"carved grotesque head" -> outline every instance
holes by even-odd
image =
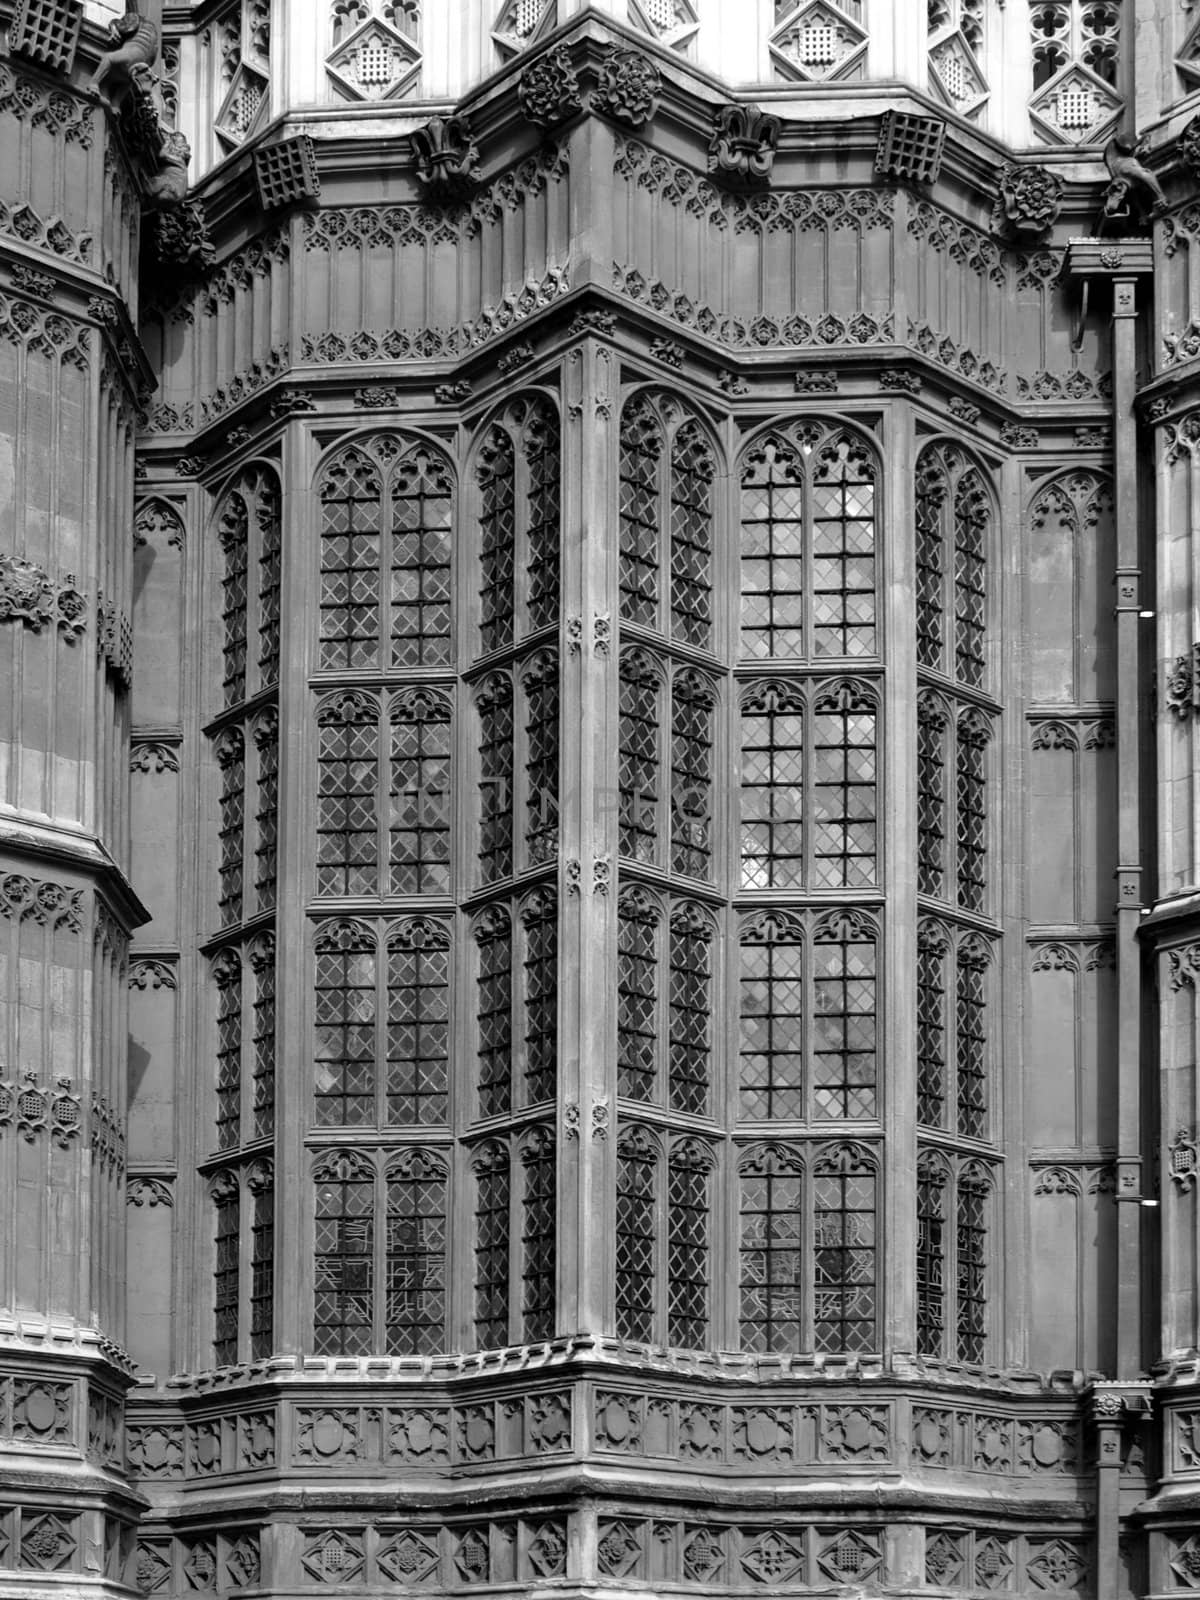
[[[190,144],[185,135],[175,129],[166,133],[163,144],[162,157],[164,163],[175,164],[186,166],[190,160],[191,152]]]

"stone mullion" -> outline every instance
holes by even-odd
[[[612,1324],[612,1217],[616,1200],[613,1129],[616,1094],[616,909],[614,874],[617,840],[617,665],[611,642],[617,583],[615,490],[616,364],[611,350],[589,338],[567,353],[563,439],[563,572],[562,737],[560,779],[561,854],[560,891],[560,1128],[559,1331],[602,1331]]]
[[[879,684],[882,727],[879,792],[881,808],[879,881],[887,896],[879,912],[882,973],[877,1007],[888,1048],[878,1057],[887,1074],[879,1086],[884,1136],[881,1164],[879,1238],[884,1241],[880,1277],[883,1296],[879,1329],[884,1353],[916,1351],[916,1224],[917,1098],[916,1037],[917,946],[912,934],[918,916],[915,872],[903,869],[913,856],[917,834],[917,728],[916,707],[915,548],[911,537],[887,539],[887,530],[913,528],[915,442],[911,407],[905,403],[892,409],[877,523],[881,552],[880,571],[879,651],[887,662],[887,674]]]

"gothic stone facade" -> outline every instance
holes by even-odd
[[[90,88],[114,5],[22,0],[0,18],[0,968],[0,1591],[24,1598],[387,1592],[1177,1596],[1200,1591],[1200,1080],[1200,533],[1200,122],[1192,120],[1199,44],[1182,7],[1112,1],[1011,4],[368,3],[364,0],[167,4],[161,55]],[[1143,162],[1110,144],[1110,134],[1152,123]]]

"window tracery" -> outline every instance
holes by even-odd
[[[322,507],[320,633],[319,665],[328,671],[385,670],[414,666],[438,667],[450,664],[452,654],[451,557],[454,487],[448,462],[422,441],[385,433],[342,448],[325,464],[317,480],[317,493]]]
[[[662,661],[638,646],[621,650],[619,750],[620,754],[620,853],[627,858],[694,878],[712,878],[711,820],[712,810],[714,725],[717,691],[712,679],[692,668]]]
[[[991,1043],[988,1021],[989,1004],[988,979],[993,954],[990,942],[981,935],[932,918],[922,918],[918,930],[918,1122],[964,1138],[985,1139],[991,1137]]]
[[[685,900],[666,901],[635,884],[623,885],[618,901],[618,1092],[622,1097],[696,1115],[708,1115],[711,1077],[712,943],[716,932],[711,917],[698,906]]]
[[[450,1046],[449,1036],[451,929],[444,919],[418,916],[380,926],[358,919],[319,923],[315,937],[315,1123],[320,1127],[392,1127],[445,1125],[448,1114]]]
[[[1050,144],[1081,144],[1098,142],[1110,132],[1123,103],[1121,88],[1121,60],[1123,19],[1123,0],[1037,0],[1028,8],[1033,75],[1030,109],[1035,133]]]
[[[449,1167],[444,1152],[408,1145],[398,1152],[334,1150],[318,1153],[313,1169],[316,1197],[316,1273],[314,1289],[314,1345],[318,1354],[344,1355],[383,1352],[390,1355],[434,1354],[447,1348],[446,1311]]]
[[[620,616],[623,624],[635,624],[680,643],[708,650],[712,642],[713,482],[716,470],[715,456],[698,419],[675,399],[641,391],[625,402],[620,433]]]
[[[740,843],[742,888],[749,890],[812,887],[860,887],[874,884],[876,872],[877,820],[877,692],[865,679],[775,681],[747,686],[741,701],[741,749],[742,755]],[[811,745],[811,759],[805,760],[806,728]]]
[[[742,1119],[780,1121],[862,1120],[876,1117],[876,930],[871,920],[860,912],[839,909],[810,918],[792,911],[772,910],[744,918],[740,938],[740,980],[739,1113]]]
[[[682,1348],[705,1348],[710,1335],[710,1186],[716,1158],[708,1144],[689,1136],[671,1138],[631,1123],[620,1130],[617,1147],[615,1280],[617,1329],[619,1337]]]
[[[543,886],[532,891],[518,904],[515,919],[506,905],[490,905],[474,919],[473,932],[476,949],[476,1079],[477,1115],[484,1117],[506,1114],[519,1107],[551,1100],[555,1092],[557,1052],[557,898],[552,888]]]
[[[273,1162],[259,1157],[247,1165],[223,1167],[211,1176],[208,1187],[213,1217],[213,1322],[212,1349],[214,1366],[228,1366],[245,1359],[256,1360],[270,1356],[274,1348],[274,1191]]]
[[[549,1339],[555,1331],[557,1165],[554,1138],[549,1129],[538,1125],[513,1141],[498,1136],[477,1147],[470,1161],[475,1181],[475,1345],[480,1350]]]
[[[741,473],[741,654],[748,659],[808,659],[869,656],[876,654],[876,468],[873,458],[854,434],[808,419],[756,442],[742,458]]]
[[[917,1175],[918,1240],[916,1261],[918,1354],[976,1365],[987,1360],[989,1343],[990,1235],[995,1173],[986,1163],[926,1147],[919,1152]]]

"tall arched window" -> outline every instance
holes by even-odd
[[[450,1049],[450,977],[451,935],[447,924],[431,918],[413,918],[394,925],[388,932],[386,1120],[390,1126],[429,1126],[445,1124],[448,1118]]]
[[[933,1148],[920,1149],[917,1173],[917,1320],[919,1354],[978,1366],[988,1359],[993,1248],[990,1239],[994,1173],[987,1163]]]
[[[853,433],[816,420],[806,420],[757,441],[743,458],[741,470],[741,656],[756,660],[859,658],[877,653],[876,610],[876,467],[874,457]]]
[[[712,641],[713,481],[716,469],[714,453],[699,422],[678,399],[640,391],[627,402],[622,413],[620,456],[620,619],[656,632],[682,644],[709,649]]]
[[[279,674],[281,566],[282,558],[281,498],[276,470],[262,463],[252,463],[233,480],[218,502],[216,521],[217,539],[222,551],[221,593],[223,702],[228,708],[277,683]]]
[[[444,1159],[419,1149],[406,1151],[391,1158],[386,1167],[386,1276],[385,1347],[387,1354],[425,1354],[440,1351],[445,1343],[446,1304],[447,1198],[448,1170]]]
[[[475,1338],[479,1350],[519,1343],[548,1340],[556,1331],[556,1257],[557,1167],[553,1133],[539,1125],[514,1138],[495,1136],[476,1148],[471,1160],[475,1183]]]
[[[995,516],[981,470],[954,444],[928,445],[918,460],[915,481],[915,516],[917,584],[917,653],[919,665],[978,690],[986,687],[989,550]]]
[[[641,886],[628,883],[621,889],[618,900],[618,1095],[631,1100],[666,1105],[670,1110],[705,1116],[709,1110],[712,1033],[712,946],[714,927],[711,915],[687,900],[664,900]]]
[[[983,1139],[991,1137],[992,1067],[992,1041],[989,1035],[989,975],[993,953],[990,941],[980,934],[933,918],[922,918],[918,930],[918,1121],[962,1138]]]
[[[711,1148],[701,1140],[685,1136],[667,1137],[632,1123],[621,1127],[617,1147],[615,1273],[616,1325],[619,1337],[686,1348],[703,1348],[709,1339],[711,1263],[711,1180],[715,1162]]]
[[[510,646],[532,633],[557,624],[560,607],[561,515],[561,454],[558,413],[546,396],[532,394],[520,397],[504,408],[485,429],[477,454],[476,474],[479,486],[479,650],[482,655]]]

